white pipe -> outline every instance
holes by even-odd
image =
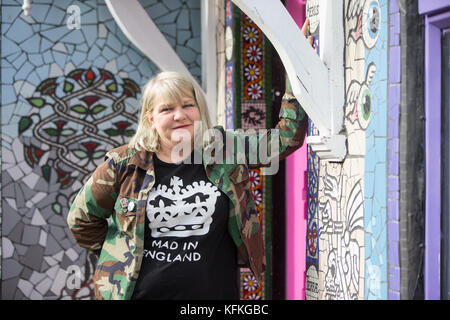
[[[22,8],[24,10],[24,14],[25,16],[29,16],[31,9],[31,0],[24,0]]]

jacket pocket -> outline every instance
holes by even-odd
[[[248,180],[249,180],[249,176],[248,169],[245,165],[236,165],[231,171],[229,174],[229,177],[232,182],[236,185],[237,185]]]
[[[127,197],[125,196],[119,195],[115,204],[116,221],[117,225],[118,231],[128,236],[133,238],[136,224],[137,200],[134,198]]]

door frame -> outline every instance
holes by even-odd
[[[425,35],[425,59],[424,82],[425,106],[425,177],[426,184],[425,199],[425,245],[424,268],[424,294],[426,300],[439,300],[441,293],[441,266],[440,262],[441,244],[441,237],[435,236],[441,234],[441,103],[441,84],[442,80],[441,69],[442,50],[441,41],[441,34],[443,29],[450,28],[450,1],[419,0],[419,13],[424,15]]]

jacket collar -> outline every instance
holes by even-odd
[[[135,152],[131,157],[130,161],[129,162],[130,165],[134,165],[141,168],[146,171],[150,169],[153,169],[153,155],[154,153],[143,149],[139,151],[132,148],[131,152]]]

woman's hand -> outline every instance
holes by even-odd
[[[310,22],[309,18],[307,18],[304,23],[303,27],[302,28],[302,32],[305,37],[307,37],[307,39],[311,46],[314,48],[314,44],[313,46],[314,41],[314,37],[310,35],[308,37],[307,35]]]

